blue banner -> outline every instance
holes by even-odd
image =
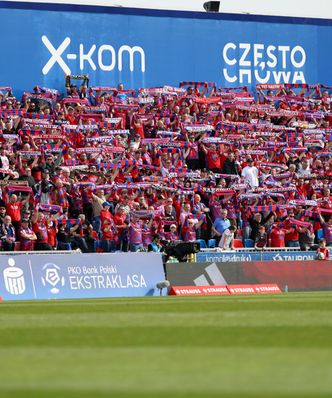
[[[1,255],[0,274],[0,295],[5,300],[22,300],[43,299],[76,298],[119,297],[136,296],[147,296],[160,295],[155,283],[165,280],[161,255],[156,253],[115,253],[113,254],[25,254]]]
[[[316,260],[316,251],[282,251],[274,252],[270,251],[262,252],[253,251],[243,252],[237,252],[200,252],[196,254],[196,262],[209,262],[213,263],[224,262],[240,262],[263,261],[299,261]]]
[[[66,5],[0,2],[0,23],[3,32],[7,32],[1,46],[0,72],[1,86],[10,85],[17,91],[30,90],[37,84],[58,89],[64,92],[64,74],[88,74],[93,85],[113,86],[122,81],[127,88],[150,87],[167,84],[176,85],[181,81],[209,81],[221,86],[253,86],[258,83],[320,83],[332,85],[332,77],[329,69],[332,59],[330,48],[332,28],[330,20],[324,20],[211,13],[197,13]]]

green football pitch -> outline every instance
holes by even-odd
[[[287,397],[305,398],[332,397],[332,293],[321,292],[317,293],[293,293],[265,296],[210,297],[200,298],[189,297],[181,298],[174,297],[31,302],[0,302],[0,398],[33,397],[81,398],[116,397],[174,398],[191,397],[197,398],[222,397]]]

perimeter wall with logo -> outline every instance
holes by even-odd
[[[65,74],[88,74],[93,85],[115,85],[122,81],[127,88],[152,87],[166,84],[177,85],[181,81],[213,81],[219,86],[253,86],[258,83],[321,83],[332,86],[332,77],[329,66],[332,60],[331,46],[332,32],[332,22],[328,20],[213,13],[150,10],[70,5],[9,2],[0,2],[0,24],[3,33],[1,46],[0,69],[0,86],[12,86],[16,94],[31,89],[35,84],[63,90]]]
[[[145,296],[153,296],[161,294],[156,284],[164,280],[165,276],[160,253],[116,253],[108,254],[54,253],[41,254],[34,252],[29,253],[19,252],[13,252],[12,254],[0,254],[0,296],[5,300],[61,299]],[[166,294],[165,288],[162,294]]]
[[[204,286],[245,285],[270,284],[277,284],[281,290],[290,291],[323,290],[332,290],[332,261],[317,261],[271,261],[215,262],[179,263],[166,263],[166,270],[167,278],[173,286]]]

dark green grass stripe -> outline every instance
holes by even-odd
[[[58,389],[54,390],[0,390],[0,394],[1,398],[22,398],[40,398],[44,397],[51,398],[108,398],[112,397],[117,398],[199,398],[266,398],[267,396],[270,398],[313,398],[312,394],[307,394],[279,393],[281,394],[265,393],[245,394],[237,392],[231,393],[213,393],[204,391],[200,391],[196,393],[190,392],[173,392],[171,386],[170,387],[169,391],[161,392],[143,392],[131,393],[120,391],[111,391],[107,392],[89,391],[62,390]],[[331,394],[326,394],[316,393],[314,398],[331,398]]]
[[[28,328],[23,329],[12,328],[1,330],[0,346],[6,347],[10,346],[67,347],[125,347],[148,346],[155,347],[159,346],[188,347],[277,347],[319,348],[332,348],[332,327],[324,326],[323,328],[311,326],[307,327],[246,327],[189,327],[170,327],[99,327],[70,327]]]

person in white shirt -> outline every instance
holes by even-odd
[[[303,177],[307,176],[311,174],[311,169],[310,164],[308,159],[302,159],[301,163],[299,164],[298,173],[299,176]]]
[[[248,160],[247,158],[247,166],[243,168],[241,175],[244,179],[244,182],[248,184],[251,188],[260,186],[259,185],[258,174],[258,169],[254,166],[253,165],[253,159],[249,158]]]
[[[233,248],[232,246],[234,238],[235,230],[236,232],[236,227],[234,226],[230,226],[229,228],[225,229],[225,231],[223,233],[219,243],[219,248],[221,248],[223,250],[229,250]]]

